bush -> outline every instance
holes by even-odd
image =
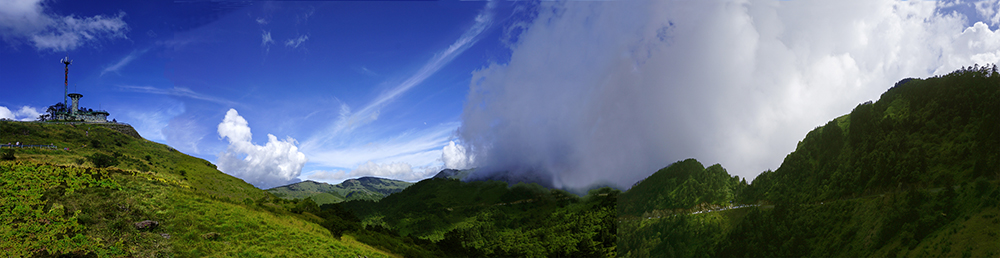
[[[9,149],[3,150],[2,154],[0,154],[0,159],[5,160],[15,160],[16,157],[14,155],[15,150],[11,148],[12,149]]]
[[[118,165],[119,163],[117,158],[112,156],[107,155],[102,153],[96,153],[87,157],[95,167],[102,168]]]

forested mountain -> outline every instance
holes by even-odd
[[[638,183],[620,196],[618,207],[619,216],[639,216],[645,212],[657,210],[690,210],[699,205],[706,206],[716,206],[729,205],[735,198],[747,185],[746,181],[741,179],[737,176],[730,176],[722,166],[718,164],[705,168],[699,161],[692,159],[687,159],[673,164],[656,172]]]
[[[287,199],[297,199],[310,198],[319,205],[331,203],[336,203],[351,200],[379,200],[390,194],[398,192],[413,184],[408,182],[397,180],[373,177],[363,177],[355,179],[349,179],[339,184],[332,185],[330,184],[312,181],[305,181],[289,185],[272,188],[265,190],[280,198]]]
[[[813,256],[830,257],[895,256],[948,257],[992,257],[1000,254],[996,239],[1000,232],[1000,163],[1000,77],[995,66],[983,67],[974,66],[935,78],[902,80],[882,95],[878,101],[860,104],[851,112],[809,132],[776,171],[765,171],[735,195],[736,203],[756,203],[749,207],[697,214],[675,213],[662,217],[622,217],[619,221],[619,254],[628,257],[662,256],[669,257],[721,256],[726,257],[780,257]],[[633,215],[643,211],[690,207],[692,195],[678,195],[684,181],[674,180],[698,171],[699,165],[691,160],[677,163],[651,176],[621,195],[622,215]],[[706,198],[695,202],[710,202],[717,199]],[[711,186],[703,185],[702,191],[710,191]]]
[[[963,69],[944,76],[926,79],[904,79],[882,95],[878,102],[860,104],[850,114],[834,120],[810,132],[799,144],[795,151],[788,155],[776,171],[764,172],[755,179],[744,197],[746,201],[766,201],[776,203],[798,203],[840,199],[900,190],[954,186],[981,178],[985,180],[997,180],[1000,176],[1000,91],[1000,77],[994,67],[977,67]]]
[[[560,256],[572,257],[595,256],[604,257],[615,256],[615,207],[619,191],[609,188],[595,189],[586,196],[578,197],[565,191],[545,188],[536,184],[518,184],[508,187],[508,183],[499,181],[482,181],[462,182],[456,179],[433,178],[423,180],[396,194],[391,195],[377,202],[358,200],[338,204],[344,209],[352,212],[361,220],[364,227],[373,230],[359,231],[358,235],[381,231],[419,243],[424,243],[419,251],[409,252],[418,255],[456,257],[515,257]],[[385,247],[391,250],[414,249],[406,244],[400,244],[394,247]],[[374,240],[367,243],[379,246]],[[393,251],[401,254],[406,251]]]

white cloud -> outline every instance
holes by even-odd
[[[14,113],[15,117],[19,117],[21,121],[32,121],[37,120],[37,119],[41,114],[38,110],[32,107],[26,106],[22,106],[22,108],[18,110],[18,111]]]
[[[254,20],[260,25],[265,25],[269,23],[266,19],[262,17],[258,17],[258,18]]]
[[[317,164],[329,167],[346,168],[352,168],[369,161],[382,162],[403,162],[420,166],[428,166],[436,163],[441,156],[440,151],[441,146],[445,145],[452,136],[458,125],[457,123],[447,123],[424,130],[408,132],[392,137],[374,140],[369,137],[357,137],[352,141],[343,143],[333,148],[320,150],[308,151],[310,160]]]
[[[124,112],[125,120],[129,121],[139,134],[145,138],[152,141],[163,142],[167,141],[164,131],[168,126],[171,120],[175,117],[184,113],[185,109],[183,102],[177,102],[165,107],[161,107],[153,110],[145,110],[145,108],[138,108],[134,107],[128,109]],[[190,127],[183,131],[191,131]]]
[[[8,119],[15,120],[15,117],[13,113],[7,107],[1,106],[0,107],[0,119]]]
[[[39,50],[68,51],[89,43],[95,43],[104,39],[127,38],[125,34],[128,30],[128,26],[123,20],[125,13],[121,12],[114,16],[108,16],[98,15],[90,17],[79,17],[75,15],[62,16],[46,13],[44,0],[14,0],[0,2],[0,36],[6,41],[12,43],[29,43]]]
[[[456,145],[454,141],[450,141],[448,145],[443,148],[441,158],[445,168],[454,169],[466,169],[471,167],[474,162],[474,157],[470,155],[467,155],[466,149],[461,145]]]
[[[418,181],[432,176],[442,169],[440,166],[431,166],[415,167],[405,162],[393,162],[381,163],[369,161],[348,172],[341,170],[335,170],[327,171],[321,170],[313,171],[306,175],[299,177],[302,179],[336,184],[350,178],[356,178],[369,176],[376,177],[407,181]]]
[[[296,182],[307,159],[305,155],[295,146],[296,142],[293,138],[289,137],[284,140],[279,140],[274,135],[268,134],[268,142],[262,146],[251,143],[252,135],[247,122],[235,109],[230,109],[218,127],[220,137],[228,139],[229,145],[225,152],[219,154],[217,162],[219,170],[244,180],[259,188],[264,189]]]
[[[166,140],[167,144],[184,153],[201,154],[199,145],[206,135],[210,134],[210,130],[200,124],[201,120],[189,115],[178,115],[170,119],[166,127],[160,130]]]
[[[230,106],[239,106],[240,104],[235,102],[195,92],[187,88],[179,87],[175,87],[171,89],[165,89],[148,86],[119,85],[118,87],[122,90],[133,92],[174,96],[179,97],[183,97],[200,100],[207,101]]]
[[[516,39],[508,64],[493,64],[474,73],[459,132],[467,151],[476,155],[477,166],[500,169],[525,168],[552,174],[558,186],[578,187],[601,181],[624,187],[675,161],[693,157],[707,164],[720,163],[737,176],[753,178],[763,170],[777,168],[784,157],[808,131],[852,110],[859,103],[874,99],[900,79],[947,73],[962,66],[1000,61],[997,33],[981,22],[966,28],[968,17],[956,12],[938,13],[938,2],[877,0],[811,1],[681,1],[541,2],[533,22]]]
[[[42,114],[35,108],[27,106],[23,106],[19,109],[15,111],[12,111],[6,107],[0,105],[0,119],[6,119],[22,121],[32,121],[36,120]]]
[[[334,170],[330,171],[316,170],[304,175],[300,176],[301,179],[306,180],[310,180],[320,182],[326,182],[335,184],[348,178],[346,171],[342,170]]]
[[[123,67],[127,65],[136,58],[146,53],[150,49],[146,49],[139,51],[134,51],[120,60],[116,63],[108,66],[103,69],[100,75],[102,76],[109,72],[113,72],[117,73]]]
[[[293,39],[289,39],[285,41],[285,45],[286,47],[297,48],[309,38],[308,35],[301,35],[300,37]]]
[[[274,44],[274,42],[269,31],[262,30],[262,36],[261,34],[262,39],[261,43],[261,47],[265,49],[265,54],[269,52],[270,46]]]

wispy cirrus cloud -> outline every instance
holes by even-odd
[[[231,101],[195,92],[187,88],[177,87],[170,89],[166,89],[149,86],[120,85],[119,88],[124,91],[143,93],[165,95],[194,99],[212,102],[229,106],[242,106],[241,104]]]
[[[269,52],[270,46],[274,44],[274,42],[270,33],[270,31],[262,30],[261,39],[262,37],[261,43],[261,47],[264,48],[265,54]]]
[[[353,113],[348,105],[342,105],[339,110],[340,114],[338,120],[305,141],[302,145],[305,151],[319,153],[331,147],[329,144],[335,139],[349,133],[359,127],[377,120],[381,108],[389,104],[407,91],[420,84],[447,64],[477,41],[480,35],[492,25],[496,3],[491,1],[477,14],[474,24],[467,30],[452,44],[442,51],[437,53],[412,75],[394,87],[380,94],[361,109]],[[444,142],[437,146],[442,146]]]
[[[373,139],[369,137],[359,137],[352,141],[339,144],[333,148],[304,151],[312,162],[322,166],[346,169],[354,168],[369,161],[384,163],[401,162],[418,166],[426,166],[436,162],[441,155],[441,147],[447,144],[452,137],[459,123],[446,123],[425,130],[408,132],[386,139]]]
[[[148,48],[142,50],[134,51],[124,57],[114,64],[108,66],[103,69],[100,75],[101,76],[107,73],[111,72],[118,73],[119,70],[127,65],[137,58],[141,56],[146,53],[149,49]]]
[[[285,45],[286,47],[297,48],[309,39],[308,35],[302,35],[297,38],[289,39],[285,41]]]

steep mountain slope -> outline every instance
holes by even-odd
[[[349,179],[339,184],[332,185],[325,183],[310,181],[306,181],[273,188],[266,190],[279,198],[288,199],[294,199],[311,198],[319,205],[331,203],[336,203],[349,200],[379,200],[390,194],[398,192],[413,184],[408,182],[397,180],[373,177],[363,177],[355,179]]]
[[[339,240],[318,223],[323,222],[307,213],[295,214],[287,211],[296,204],[281,200],[238,179],[220,172],[209,162],[183,154],[167,146],[127,135],[100,125],[88,124],[58,124],[0,121],[0,143],[53,144],[58,148],[6,148],[0,149],[0,211],[1,252],[11,257],[97,254],[101,256],[175,256],[188,257],[211,256],[389,256],[383,252],[356,242]]]
[[[777,203],[794,203],[841,199],[898,190],[953,186],[981,178],[994,181],[1000,178],[1000,120],[1000,75],[992,68],[984,67],[957,71],[944,76],[924,80],[908,79],[901,81],[882,95],[878,102],[860,104],[850,114],[834,120],[808,133],[793,152],[788,155],[777,170],[765,172],[758,176],[747,190],[746,200],[751,201],[761,200]]]
[[[672,256],[775,257],[817,256],[821,257],[902,256],[940,257],[992,257],[1000,254],[995,238],[1000,234],[1000,163],[1000,76],[994,67],[973,67],[935,78],[902,80],[881,96],[880,101],[861,104],[851,112],[809,132],[777,170],[764,172],[735,197],[737,202],[758,203],[747,207],[696,214],[676,213],[661,217],[624,217],[619,220],[619,246],[624,257]],[[621,196],[621,203],[630,203],[632,210],[654,210],[663,205],[683,201],[669,194],[679,189],[658,172]],[[656,182],[654,187],[638,190],[649,191],[661,186],[659,194],[630,193],[648,182]],[[671,199],[654,202],[629,199],[640,196],[644,198],[666,196]],[[676,171],[698,171],[693,162],[689,168]]]

